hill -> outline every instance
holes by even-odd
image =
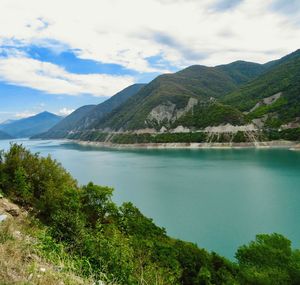
[[[51,128],[44,133],[39,133],[31,137],[34,138],[41,138],[43,137],[48,138],[60,138],[64,137],[69,134],[68,133],[68,132],[77,128],[77,126],[82,118],[88,114],[95,106],[96,105],[87,105],[79,108],[74,111],[69,115],[61,120]]]
[[[12,139],[13,137],[10,135],[2,131],[0,131],[0,140]]]
[[[238,90],[231,93],[222,98],[222,102],[232,106],[245,113],[250,120],[257,119],[259,120],[262,126],[274,128],[288,127],[288,125],[296,127],[296,126],[300,127],[300,49],[292,54],[270,64],[266,65],[272,67],[266,72],[256,79],[242,87]]]
[[[237,62],[227,65],[212,67],[208,67],[196,65],[192,66],[173,74],[162,75],[156,78],[116,110],[106,116],[101,120],[90,125],[89,128],[102,129],[108,128],[112,130],[133,130],[147,128],[154,128],[158,130],[162,127],[170,128],[175,121],[191,110],[197,105],[202,105],[210,102],[215,99],[219,99],[226,94],[238,89],[241,84],[253,79],[261,73],[264,69],[261,65],[247,62]]]
[[[12,122],[0,125],[0,130],[1,130],[14,137],[20,138],[23,137],[29,137],[39,133],[45,132],[62,120],[62,117],[56,115],[48,112],[43,112],[33,116],[18,120],[12,121]]]
[[[27,211],[0,195],[0,284],[28,284],[51,285],[61,284],[84,285],[89,285],[95,282],[91,277],[83,277],[79,268],[75,259],[65,251],[62,245],[54,244],[45,227],[30,215]]]
[[[106,115],[113,111],[114,109],[118,107],[143,88],[146,84],[135,84],[126,88],[114,95],[110,98],[102,103],[95,105],[84,106],[76,110],[52,128],[45,133],[34,136],[34,138],[62,138],[68,135],[69,132],[74,131],[81,130],[85,129],[92,124],[102,119]]]
[[[300,141],[300,49],[290,54],[265,64],[260,64],[242,61],[237,61],[229,64],[210,67],[194,65],[173,74],[165,74],[159,76],[130,96],[126,97],[119,105],[109,109],[105,107],[110,101],[100,104],[85,115],[68,133],[67,137],[72,139],[106,141],[115,143],[180,142],[250,142],[276,140],[280,139]]]

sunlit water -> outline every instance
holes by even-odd
[[[196,243],[200,246],[232,258],[237,247],[250,241],[259,233],[268,233],[277,232],[285,235],[292,240],[294,247],[300,247],[300,152],[294,152],[287,150],[257,150],[253,149],[231,150],[117,150],[80,146],[73,143],[61,141],[38,141],[18,140],[35,152],[39,152],[43,155],[49,154],[61,162],[66,169],[82,184],[92,181],[102,185],[107,185],[115,188],[114,201],[120,204],[125,201],[131,201],[146,215],[154,219],[155,223],[166,228],[169,235]],[[8,149],[9,141],[0,141],[0,149]]]

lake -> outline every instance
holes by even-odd
[[[231,150],[227,149],[195,150],[131,150],[106,149],[88,146],[81,146],[70,142],[53,140],[42,141],[17,140],[35,152],[40,152],[42,156],[49,154],[56,159],[82,184],[92,181],[98,184],[114,187],[114,201],[119,204],[125,201],[131,201],[147,216],[153,218],[156,224],[165,227],[170,236],[197,243],[201,247],[214,251],[232,259],[237,247],[254,239],[256,234],[277,232],[285,235],[293,242],[293,246],[300,248],[300,153],[282,149],[239,149]],[[9,141],[0,141],[0,149],[8,149]]]

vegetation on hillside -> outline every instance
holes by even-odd
[[[224,125],[228,123],[234,125],[242,125],[250,122],[254,119],[259,119],[258,126],[266,132],[270,129],[279,130],[281,126],[289,123],[294,124],[300,121],[300,49],[280,59],[264,64],[260,64],[242,61],[238,61],[228,64],[211,67],[194,65],[172,74],[165,74],[159,76],[146,85],[133,85],[121,91],[114,96],[83,114],[80,108],[47,133],[37,136],[41,138],[64,138],[75,132],[86,132],[88,137],[93,130],[108,132],[121,131],[133,131],[148,128],[159,130],[163,127],[169,129],[182,125],[193,130],[198,130],[209,126]],[[262,103],[264,99],[279,93],[281,97],[273,102],[267,103]],[[258,108],[252,109],[257,103],[261,104]],[[73,124],[64,124],[71,121]],[[77,118],[80,112],[80,119]]]
[[[41,157],[37,154],[32,154],[22,146],[13,144],[9,151],[0,153],[0,187],[4,195],[30,212],[31,216],[39,221],[42,234],[32,234],[38,237],[39,248],[46,259],[54,256],[52,262],[56,262],[59,255],[65,260],[69,260],[84,281],[91,277],[95,280],[110,281],[116,284],[179,284],[193,285],[230,284],[267,284],[300,284],[300,255],[298,250],[292,250],[290,241],[278,234],[266,235],[259,235],[254,242],[239,248],[236,255],[238,262],[234,263],[214,253],[209,253],[193,244],[168,237],[165,230],[155,225],[152,220],[144,216],[136,207],[129,203],[118,206],[111,201],[113,189],[90,183],[81,187],[62,167],[59,163],[49,157]],[[10,237],[4,230],[0,235],[0,247],[7,254]]]
[[[92,285],[95,281],[92,274],[88,277],[84,277],[81,271],[81,260],[77,259],[68,253],[65,249],[63,243],[57,243],[48,233],[48,229],[37,220],[28,216],[26,211],[23,211],[16,216],[10,216],[0,223],[0,285],[25,284],[54,285],[60,284],[71,285]],[[0,210],[4,210],[1,206],[3,200],[7,205],[7,200],[1,197],[0,202]],[[10,214],[4,213],[8,216]],[[15,206],[14,204],[8,203]]]
[[[90,124],[95,124],[105,116],[117,108],[142,89],[146,84],[134,84],[127,87],[114,95],[105,101],[97,105],[87,105],[79,108],[73,112],[68,116],[45,133],[39,134],[32,138],[63,138],[67,136],[69,132],[89,128]]]
[[[280,61],[270,70],[251,82],[242,87],[238,90],[225,96],[222,100],[225,103],[237,108],[242,111],[249,111],[257,103],[264,98],[268,97],[280,92],[283,94],[281,98],[273,104],[269,106],[263,106],[257,109],[253,112],[249,114],[249,118],[258,118],[268,114],[275,116],[278,120],[278,125],[279,125],[293,121],[295,118],[300,117],[300,50],[292,54],[293,56],[284,58],[284,60]]]
[[[226,124],[237,125],[242,125],[246,123],[245,116],[241,112],[233,107],[216,102],[213,103],[199,104],[196,106],[184,116],[180,118],[175,122],[173,123],[173,127],[181,125],[191,128],[198,129],[203,129],[209,126],[217,126]]]
[[[95,109],[95,105],[86,105],[77,109],[70,114],[50,129],[45,133],[40,133],[34,136],[32,136],[33,140],[35,138],[61,138],[65,137],[68,133],[69,131],[77,129],[77,127],[81,119],[85,117],[94,107]]]
[[[108,114],[100,120],[90,125],[88,129],[99,128],[103,129],[107,127],[115,130],[124,129],[134,130],[149,127],[149,123],[147,123],[147,117],[152,109],[162,104],[170,103],[176,105],[176,109],[181,109],[186,107],[188,100],[192,97],[202,102],[206,102],[211,98],[219,98],[228,93],[237,89],[240,84],[253,78],[262,72],[262,69],[258,68],[256,64],[244,62],[242,63],[237,62],[227,65],[216,67],[209,67],[197,65],[191,66],[176,73],[172,74],[161,75],[148,84],[143,89],[112,112]],[[158,128],[167,124],[159,124]]]

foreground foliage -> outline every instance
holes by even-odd
[[[239,248],[236,255],[238,263],[234,263],[214,253],[209,253],[193,244],[168,237],[164,229],[157,226],[130,203],[125,203],[119,207],[111,201],[113,188],[99,186],[92,183],[80,187],[76,181],[62,167],[59,163],[49,157],[41,157],[37,154],[32,154],[22,146],[14,144],[9,151],[0,155],[0,188],[4,195],[31,212],[47,229],[41,239],[41,247],[45,254],[56,252],[76,261],[76,268],[79,268],[78,272],[84,279],[92,276],[97,280],[103,280],[103,275],[109,281],[120,284],[184,284],[188,285],[213,284],[299,284],[300,279],[300,256],[299,251],[291,249],[290,241],[278,234],[268,235],[259,235],[255,241],[246,246]]]

